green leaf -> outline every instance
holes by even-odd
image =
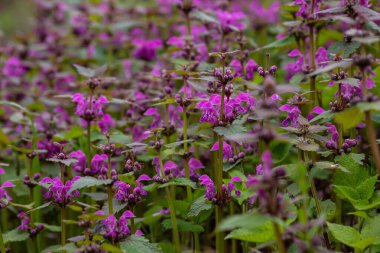
[[[44,204],[33,209],[29,210],[26,212],[25,212],[26,214],[31,213],[38,210],[45,208],[51,205],[52,203],[53,202],[48,202]]]
[[[149,240],[142,236],[138,236],[132,235],[131,236],[127,238],[124,242],[120,243],[120,248],[126,253],[161,253],[162,251],[158,246],[157,244],[150,243]]]
[[[8,233],[3,234],[3,237],[4,243],[14,242],[18,242],[26,240],[29,238],[29,233],[25,231],[20,231],[20,230],[16,228],[12,230],[7,232]]]
[[[102,180],[87,176],[86,177],[82,177],[73,183],[72,187],[71,187],[69,192],[73,192],[73,191],[85,188],[96,186],[107,185],[113,182],[111,181],[113,180],[109,179]]]
[[[315,76],[320,74],[329,72],[335,69],[336,68],[341,68],[345,69],[351,66],[352,65],[352,61],[341,61],[337,62],[334,62],[327,65],[323,67],[319,68],[316,69],[316,70],[306,76]]]
[[[371,111],[380,111],[380,101],[376,101],[378,102],[366,102],[358,103],[356,107],[358,108],[360,112]]]
[[[32,114],[31,113],[29,110],[22,106],[14,102],[8,101],[0,101],[0,105],[6,105],[11,106],[15,108],[28,114]]]
[[[367,219],[364,223],[363,227],[361,231],[361,237],[364,238],[376,238],[376,240],[375,244],[380,244],[380,225],[379,227],[380,221],[380,215],[377,215],[377,216]]]
[[[274,235],[272,221],[267,221],[263,226],[249,229],[250,228],[241,228],[233,231],[226,236],[225,239],[236,239],[244,241],[260,243],[269,241],[273,239]]]
[[[44,229],[46,229],[52,232],[61,232],[61,228],[60,226],[45,224],[47,223],[36,223],[34,224],[38,225],[42,224],[44,227]]]
[[[321,210],[322,215],[326,217],[327,220],[333,220],[335,218],[336,208],[335,203],[329,199],[328,200],[322,201],[320,202]]]
[[[354,127],[360,123],[364,118],[364,114],[357,109],[359,108],[353,107],[348,109],[347,109],[342,112],[336,114],[334,119],[338,124],[342,125],[344,131],[345,131]]]
[[[212,203],[209,201],[202,195],[202,196],[195,200],[191,205],[189,211],[187,215],[189,217],[196,217],[203,211],[212,209]]]
[[[76,70],[80,75],[85,77],[90,78],[95,76],[95,71],[91,69],[75,64],[73,64],[73,65]]]
[[[349,173],[348,173],[340,171],[336,171],[334,174],[333,183],[336,185],[341,185],[353,187],[359,186],[358,185],[369,177],[368,171],[360,164],[359,163],[360,161],[356,158],[358,157],[350,155],[342,154],[336,162],[347,170],[351,172]]]
[[[306,76],[302,73],[298,73],[296,74],[290,79],[289,83],[293,85],[297,85],[301,84],[301,83],[305,77]]]
[[[247,214],[236,215],[230,216],[222,220],[222,222],[218,225],[217,230],[222,231],[226,231],[231,230],[237,228],[249,228],[247,229],[259,228],[266,225],[270,219],[266,216],[262,215],[258,213],[245,213]]]
[[[348,186],[342,186],[334,185],[334,190],[338,195],[339,197],[343,199],[347,199],[351,201],[355,201],[360,200],[360,196],[358,193],[355,189],[355,188]]]
[[[190,222],[179,219],[177,219],[177,222],[178,230],[183,232],[187,232],[200,233],[204,231],[204,229],[201,225],[190,223]],[[172,221],[171,219],[167,219],[162,222],[162,225],[165,230],[169,230],[172,229]]]
[[[218,135],[221,135],[226,137],[227,138],[229,137],[227,136],[232,136],[238,134],[246,132],[247,130],[243,125],[239,124],[233,124],[228,127],[215,127],[214,130]]]
[[[276,40],[273,42],[260,48],[253,50],[255,51],[259,51],[265,49],[274,48],[278,48],[286,46],[291,44],[295,42],[294,37],[292,36],[290,36],[283,39],[277,40]]]
[[[375,189],[375,185],[377,180],[377,176],[374,176],[367,179],[357,186],[356,189],[360,199],[363,200],[369,200],[373,195]]]
[[[219,24],[218,20],[213,16],[204,12],[198,11],[194,11],[196,12],[191,12],[192,17],[206,23],[212,23]]]
[[[328,229],[330,230],[334,237],[334,238],[343,243],[349,246],[354,247],[355,243],[356,243],[361,240],[360,239],[360,234],[358,231],[351,227],[327,222]]]
[[[123,253],[123,251],[119,248],[118,247],[108,243],[103,243],[101,246],[102,249],[106,250],[106,252],[111,253]]]
[[[175,178],[171,180],[170,181],[159,186],[158,188],[164,188],[168,186],[174,185],[179,186],[188,186],[194,189],[196,189],[196,183],[186,178]]]
[[[164,147],[169,148],[175,148],[175,147],[183,145],[185,143],[190,143],[195,141],[192,139],[186,139],[188,140],[184,140],[170,143],[164,145]]]
[[[361,44],[358,42],[353,41],[351,42],[347,42],[337,41],[339,42],[335,42],[329,47],[328,52],[330,53],[337,54],[343,51],[344,52],[342,56],[343,58],[347,58],[350,54],[354,53],[360,46]]]

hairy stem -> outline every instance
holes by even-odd
[[[113,215],[113,200],[112,185],[108,185],[107,188],[108,197],[108,201],[109,215]],[[108,159],[107,163],[108,169],[108,179],[111,179],[111,157],[112,156],[108,155]]]
[[[66,238],[66,227],[64,222],[65,218],[65,207],[61,207],[61,246],[63,247],[65,246]],[[62,252],[67,252],[64,250],[62,250]]]
[[[281,233],[279,225],[277,223],[273,223],[273,225],[275,237],[277,244],[277,249],[279,253],[285,253],[287,252],[284,245],[281,235]]]

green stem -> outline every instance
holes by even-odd
[[[179,236],[178,227],[175,208],[173,200],[172,195],[168,187],[165,187],[165,189],[168,205],[170,211],[170,215],[172,223],[172,235],[175,247],[175,251],[176,253],[180,253],[181,251],[180,240]],[[162,152],[158,151],[158,155],[161,173],[161,177],[165,177],[162,159],[161,158],[161,153]],[[174,195],[174,199],[175,197],[175,193],[173,193]]]
[[[0,225],[0,249],[1,253],[5,253],[5,246],[2,234],[2,229]]]
[[[237,253],[237,243],[236,239],[232,239],[232,250],[231,252],[233,253]],[[234,215],[235,212],[234,207],[234,202],[232,201],[230,201],[229,206],[230,211],[230,215]]]
[[[61,207],[61,246],[63,247],[65,246],[66,238],[66,227],[64,222],[65,218],[65,207]],[[67,252],[64,250],[62,250],[62,252]]]
[[[278,224],[277,223],[273,223],[273,225],[275,237],[277,244],[277,249],[279,253],[285,253],[287,252],[284,245],[281,235],[281,232]]]
[[[225,252],[224,251],[224,245],[223,233],[219,232],[217,232],[216,235],[216,252],[221,253]],[[215,218],[216,226],[217,228],[219,223],[220,224],[222,217],[222,207],[221,207],[217,205],[215,207]]]
[[[87,166],[90,166],[91,164],[91,121],[87,121],[87,150],[86,154],[87,160]]]
[[[194,241],[194,252],[196,253],[200,253],[201,251],[199,238],[199,234],[197,233],[193,233]]]
[[[108,197],[108,201],[109,215],[113,215],[114,211],[113,210],[113,200],[112,185],[108,185],[107,188]],[[108,159],[107,163],[108,167],[108,179],[111,179],[111,157],[112,156],[108,155]]]
[[[184,144],[184,151],[186,155],[187,155],[189,151],[188,147],[188,143],[186,142],[188,138],[187,128],[188,128],[187,109],[188,108],[183,108],[183,140],[185,141]],[[186,178],[190,180],[190,176],[188,160],[187,156],[184,160],[185,176]],[[192,201],[192,191],[190,186],[188,186],[186,187],[187,191],[187,194],[188,200]]]
[[[179,237],[178,226],[176,217],[175,208],[173,201],[172,196],[168,187],[165,187],[165,189],[167,197],[168,205],[170,210],[170,214],[172,223],[172,232],[173,240],[175,245],[176,253],[177,253],[181,252],[180,241]]]

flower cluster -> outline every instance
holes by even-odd
[[[216,189],[215,185],[211,178],[207,175],[202,175],[199,179],[201,185],[204,185],[206,188],[205,196],[208,200],[213,202],[215,204],[221,206],[229,202],[231,198],[233,192],[234,192],[236,196],[240,196],[240,191],[236,189],[236,187],[235,183],[239,183],[243,181],[240,178],[236,176],[231,178],[227,185],[226,184],[222,184],[222,188],[220,189]]]
[[[73,202],[73,198],[75,197],[79,197],[80,195],[78,190],[71,190],[71,188],[75,181],[76,181],[81,177],[77,176],[70,180],[69,180],[64,183],[60,178],[56,177],[52,179],[52,178],[47,177],[41,180],[40,183],[48,185],[46,186],[47,190],[45,190],[43,194],[44,198],[51,201],[57,205],[61,207],[64,207]]]

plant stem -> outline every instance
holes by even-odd
[[[284,244],[282,240],[280,229],[277,223],[274,222],[273,225],[275,237],[277,244],[278,249],[277,247],[277,249],[279,253],[285,253],[287,252],[285,248]]]
[[[167,197],[168,204],[170,211],[170,215],[172,223],[172,231],[173,239],[177,253],[181,252],[180,241],[179,237],[178,226],[176,217],[175,208],[172,197],[172,195],[168,187],[165,187],[165,189]]]
[[[188,147],[188,143],[186,142],[188,138],[187,130],[188,126],[187,113],[187,108],[183,108],[183,131],[184,149],[184,153],[187,155],[189,151]],[[184,160],[185,176],[186,178],[190,180],[190,176],[188,160],[187,156]],[[188,200],[192,201],[192,191],[190,186],[188,186],[186,187],[187,191],[187,196]]]
[[[224,245],[223,233],[219,232],[217,232],[216,235],[216,252],[221,253],[225,252],[224,251],[224,248],[223,243]],[[222,217],[222,207],[221,207],[217,205],[215,207],[215,217],[216,227],[220,224]]]
[[[91,164],[91,121],[87,121],[87,150],[86,154],[87,160],[87,166],[90,166]]]
[[[113,199],[112,186],[111,184],[107,186],[108,200],[109,215],[113,215]],[[111,179],[111,157],[112,156],[108,155],[108,159],[107,163],[108,169],[108,179]]]
[[[65,218],[65,207],[61,207],[61,246],[63,247],[65,246],[66,238],[66,227],[64,222]],[[67,252],[64,250],[62,250],[62,252]]]
[[[175,208],[173,200],[172,195],[168,187],[165,187],[165,189],[168,205],[170,211],[170,215],[172,224],[172,235],[175,247],[175,251],[176,253],[180,253],[181,251],[180,240],[179,236],[178,227]],[[161,158],[161,153],[162,152],[158,151],[159,164],[160,164],[161,177],[165,177],[165,176],[162,159]],[[174,197],[175,199],[175,194],[173,191]]]
[[[380,175],[380,154],[376,140],[376,135],[372,122],[371,115],[369,111],[366,111],[365,114],[365,118],[366,126],[368,141],[369,141],[373,157],[378,172]]]
[[[232,239],[232,251],[230,252],[234,253],[237,253],[237,243],[236,239]],[[235,211],[234,213],[235,210],[234,209],[234,202],[232,201],[230,201],[229,205],[230,211],[230,215],[234,215]]]
[[[199,239],[199,234],[197,233],[193,233],[194,241],[194,252],[196,253],[200,253],[201,251]]]
[[[2,234],[2,229],[0,225],[0,249],[1,253],[5,253],[5,246]]]

